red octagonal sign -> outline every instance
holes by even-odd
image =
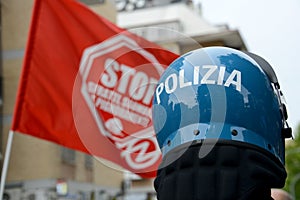
[[[75,85],[79,92],[74,91],[73,100],[73,108],[76,127],[81,138],[85,146],[92,154],[102,156],[115,162],[136,173],[142,173],[156,170],[160,159],[160,152],[155,138],[151,120],[151,112],[152,98],[157,81],[164,68],[144,47],[142,48],[132,39],[123,35],[118,35],[97,45],[91,46],[85,50],[81,61],[80,70],[80,74],[77,78]]]

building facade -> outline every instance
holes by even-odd
[[[205,20],[201,14],[201,4],[195,4],[191,1],[185,0],[178,0],[174,1],[170,0],[165,0],[161,1],[157,0],[142,0],[135,3],[135,4],[129,1],[121,0],[116,4],[118,12],[117,21],[117,25],[126,29],[150,41],[154,42],[171,51],[180,55],[199,48],[213,46],[224,46],[246,51],[246,45],[238,30],[233,30],[225,25],[212,25]],[[149,193],[154,193],[153,186],[153,180],[139,179],[133,176],[133,179],[129,180],[132,186],[128,191],[129,193],[141,190],[147,191]]]
[[[14,134],[14,136],[5,192],[7,199],[111,199],[117,196],[121,199],[139,200],[146,199],[155,199],[155,193],[153,187],[153,179],[142,179],[129,173],[124,174],[117,166],[111,168],[112,164],[100,159],[96,159],[86,154],[59,146],[53,143],[22,134]],[[227,46],[239,49],[246,49],[244,42],[237,30],[232,30],[225,26],[212,26],[202,18],[200,8],[195,6],[189,1],[176,1],[140,0],[135,2],[118,0],[114,2],[107,0],[80,0],[97,13],[122,27],[127,29],[178,54],[182,54],[191,50],[207,46]],[[2,54],[0,102],[1,110],[1,137],[0,145],[2,156],[5,151],[7,136],[10,128],[19,80],[29,28],[30,19],[34,0],[1,0],[1,50]],[[122,195],[125,190],[126,195]]]
[[[84,198],[89,199],[88,196],[97,195],[99,191],[104,195],[102,188],[113,193],[119,192],[123,178],[123,174],[121,171],[112,169],[102,162],[86,154],[68,149],[47,141],[30,136],[16,133],[13,139],[10,161],[7,176],[6,192],[10,199],[21,199],[21,194],[23,199],[29,199],[36,195],[36,199],[46,199],[47,191],[53,191],[52,197],[60,193],[58,189],[64,184],[68,185],[66,193],[60,195],[66,197],[67,193],[73,195],[73,199],[80,199]],[[3,0],[1,3],[1,51],[2,55],[1,64],[1,111],[1,155],[5,153],[8,132],[11,126],[12,117],[23,59],[26,44],[33,5],[34,1],[30,0],[18,1],[20,0]],[[93,10],[113,22],[116,22],[116,10],[114,4],[110,1],[81,0]],[[1,160],[3,163],[3,155]]]

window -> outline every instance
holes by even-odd
[[[181,36],[177,33],[183,31],[183,27],[179,20],[175,20],[174,21],[152,24],[150,25],[146,25],[142,27],[131,27],[129,30],[132,32],[153,42],[158,42],[163,40],[167,40],[176,39]]]
[[[67,164],[73,165],[75,164],[76,152],[73,150],[68,148],[62,147],[61,151],[61,155],[62,161],[63,162]]]
[[[81,2],[87,5],[100,4],[102,4],[106,1],[102,0],[78,0]]]
[[[163,6],[174,3],[181,3],[179,2],[188,3],[186,4],[192,3],[192,0],[114,0],[115,2],[116,7],[117,11],[121,12],[122,11],[134,11],[132,10],[147,8],[152,7]]]
[[[85,168],[89,170],[92,170],[93,168],[93,157],[89,155],[85,155]]]

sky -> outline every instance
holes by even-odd
[[[202,4],[202,14],[205,19],[212,24],[226,24],[232,29],[238,29],[241,35],[244,40],[249,51],[259,55],[266,59],[274,69],[278,78],[287,103],[288,114],[289,116],[288,121],[289,125],[295,129],[300,122],[300,81],[300,63],[296,60],[300,59],[300,0],[294,0],[227,0],[223,1],[217,0],[200,0]]]

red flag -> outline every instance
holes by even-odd
[[[73,0],[36,0],[32,20],[27,47],[14,115],[12,130],[54,142],[67,147],[107,159],[116,163],[127,169],[144,177],[154,177],[159,162],[160,153],[156,143],[152,127],[150,110],[152,97],[155,85],[163,69],[178,56],[120,28],[96,14],[83,5]]]

